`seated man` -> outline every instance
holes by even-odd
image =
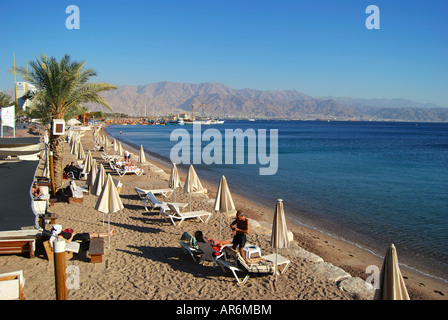
[[[81,171],[77,166],[75,166],[74,162],[71,162],[70,167],[69,165],[67,169],[67,173],[69,172],[73,172],[73,174],[74,178],[79,180],[80,179]]]
[[[32,194],[35,200],[36,199],[40,199],[42,197],[43,193],[42,188],[36,183],[38,182],[34,182],[32,188]]]

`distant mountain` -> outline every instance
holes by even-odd
[[[232,118],[277,118],[300,119],[332,119],[345,120],[349,119],[370,120],[437,121],[448,121],[448,108],[442,108],[433,104],[424,104],[404,99],[364,99],[329,97],[323,98],[312,97],[294,90],[271,90],[235,89],[220,83],[210,82],[198,84],[186,83],[175,83],[167,81],[137,86],[121,86],[114,90],[101,94],[110,104],[115,112],[138,116],[160,116],[172,113],[191,113],[193,103],[195,116],[202,117],[202,105],[205,105],[204,112],[206,116]],[[93,111],[107,111],[103,107],[96,105],[87,106]]]

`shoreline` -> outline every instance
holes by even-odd
[[[382,256],[358,244],[345,240],[341,236],[297,222],[286,216],[288,228],[294,235],[294,239],[302,248],[319,256],[325,261],[339,267],[355,277],[359,277],[365,280],[372,274],[364,273],[368,265],[377,265],[380,270],[383,263]],[[448,300],[448,284],[446,280],[436,277],[414,268],[400,263],[401,271],[405,280],[411,300]],[[257,203],[255,199],[237,194],[231,190],[233,199],[236,206],[247,213],[249,218],[258,221],[263,227],[270,228],[274,211],[274,203],[271,209],[265,205]],[[171,168],[164,157],[145,150],[145,154],[150,161],[169,175]],[[208,190],[207,194],[212,200],[215,196],[219,181],[213,182],[201,177],[201,184]],[[133,155],[138,155],[139,147],[116,137]],[[110,124],[105,124],[102,129],[111,139],[115,139],[106,131]],[[179,168],[179,174],[184,181],[187,173]]]

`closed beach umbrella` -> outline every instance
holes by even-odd
[[[71,151],[70,151],[72,155],[77,155],[78,151],[78,142],[74,139],[72,139],[71,142]]]
[[[110,233],[110,214],[118,211],[123,209],[124,207],[122,203],[117,190],[113,181],[112,177],[109,173],[106,178],[106,182],[104,185],[101,193],[96,204],[95,209],[96,210],[108,215],[108,233]],[[108,236],[108,246],[110,249],[110,236]]]
[[[374,299],[377,300],[410,300],[399,266],[396,248],[392,243],[386,253],[380,275],[379,284],[379,289],[376,289]]]
[[[169,183],[169,187],[173,189],[174,197],[174,202],[175,200],[175,194],[176,188],[180,187],[180,177],[178,172],[177,167],[175,163],[173,163],[173,165],[170,176]]]
[[[98,196],[101,194],[103,186],[105,182],[106,178],[105,170],[102,164],[100,164],[99,167],[99,169],[97,173],[93,187],[92,194]]]
[[[289,244],[288,236],[287,234],[288,232],[284,212],[283,203],[283,199],[277,199],[276,206],[274,214],[271,237],[271,248],[275,248],[276,252],[275,269],[275,282],[277,279],[277,273],[278,265],[277,267],[278,255],[278,250],[283,248],[287,248]]]
[[[97,171],[98,170],[96,164],[95,160],[93,160],[93,165],[92,163],[91,169],[88,174],[87,180],[87,184],[89,188],[90,194],[94,195],[93,191],[93,187],[96,179]]]
[[[113,142],[114,146],[113,145],[114,152],[114,156],[118,150],[118,147],[116,139],[114,137],[114,144]]]
[[[217,192],[215,201],[214,210],[218,212],[220,212],[220,222],[219,235],[219,239],[222,239],[221,236],[222,212],[223,213],[235,210],[235,206],[228,186],[225,176],[223,175],[220,181]]]
[[[110,146],[110,143],[108,138],[105,134],[104,138],[105,140],[105,147],[107,150]]]
[[[82,160],[86,158],[85,153],[82,145],[79,141],[78,146],[78,148],[77,159]]]
[[[84,165],[82,172],[82,173],[86,174],[90,173],[93,163],[93,159],[90,151],[89,149],[85,158]]]
[[[146,163],[146,160],[144,150],[142,145],[141,144],[139,153],[138,158],[138,163]]]
[[[191,210],[191,193],[194,192],[201,192],[203,189],[202,185],[197,175],[193,166],[194,165],[190,165],[187,175],[184,187],[184,191],[185,193],[189,193],[190,197],[190,204],[189,202],[190,208],[190,212]]]
[[[123,150],[121,142],[119,142],[119,155],[122,156],[123,156]]]

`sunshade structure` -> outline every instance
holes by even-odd
[[[82,172],[84,174],[89,174],[93,165],[93,159],[90,151],[89,149],[85,158],[84,165]]]
[[[41,143],[39,137],[28,137],[24,138],[0,138],[0,156],[13,156],[30,155],[35,154],[40,152],[43,147]]]
[[[86,155],[85,154],[84,149],[82,145],[83,144],[79,142],[78,144],[78,148],[77,159],[81,160],[85,159]]]
[[[139,153],[138,158],[138,163],[146,163],[145,153],[142,145],[141,144]]]
[[[410,300],[399,266],[396,248],[392,243],[388,249],[386,253],[380,275],[379,284],[379,288],[375,292],[374,300]]]
[[[91,194],[98,196],[99,196],[102,191],[102,189],[106,179],[106,175],[105,170],[102,164],[100,164],[95,179],[92,190]]]
[[[94,195],[93,191],[93,187],[96,179],[97,169],[98,171],[97,166],[95,160],[93,160],[93,163],[87,177],[87,183],[89,190],[90,194]]]
[[[201,192],[203,189],[202,185],[194,169],[193,165],[190,165],[184,186],[184,191],[185,193],[189,193],[189,206],[191,212],[191,193],[194,192]]]
[[[114,137],[113,146],[114,154],[115,156],[118,151],[118,145],[116,140]]]
[[[220,213],[220,222],[219,235],[219,239],[222,239],[221,235],[222,225],[222,214],[226,212],[233,211],[235,210],[235,206],[225,177],[224,174],[221,178],[218,188],[215,201],[214,209],[215,211]]]
[[[118,211],[123,209],[124,207],[122,203],[117,190],[113,181],[112,177],[109,173],[106,178],[106,182],[104,185],[101,193],[96,204],[95,209],[96,210],[108,215],[108,248],[110,248],[110,214]]]
[[[278,263],[278,250],[283,248],[287,248],[289,244],[288,236],[287,234],[288,232],[284,212],[283,203],[283,199],[277,199],[276,206],[274,214],[271,237],[271,247],[275,249],[276,253],[275,268],[275,282],[277,279]]]
[[[77,140],[72,138],[71,143],[71,149],[70,153],[73,155],[77,156],[78,152],[78,141],[75,141]]]
[[[174,202],[175,200],[175,194],[176,188],[180,187],[180,177],[178,172],[177,167],[175,163],[173,163],[169,181],[169,188],[171,188],[173,189],[174,197]]]
[[[120,157],[121,156],[123,156],[123,150],[122,145],[120,140],[119,144],[119,148],[118,149]]]

